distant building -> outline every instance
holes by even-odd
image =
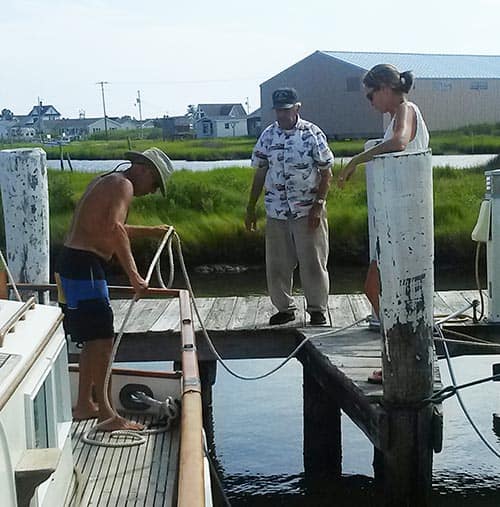
[[[447,130],[474,124],[500,122],[500,56],[452,55],[430,54],[317,51],[312,54],[261,84],[262,125],[266,126],[274,120],[271,102],[272,90],[282,86],[291,86],[297,88],[302,104],[301,114],[304,118],[318,124],[330,138],[363,137],[379,137],[384,131],[389,119],[374,110],[364,96],[362,78],[369,69],[378,63],[391,63],[401,71],[412,70],[416,78],[415,84],[408,97],[418,104],[431,131]]]
[[[54,106],[50,105],[35,105],[27,116],[26,123],[32,123],[36,123],[41,118],[42,121],[49,120],[54,120],[60,118],[60,113],[56,110]]]
[[[50,134],[57,138],[65,138],[71,140],[81,140],[86,138],[90,135],[105,132],[105,123],[104,118],[89,118],[67,119],[63,119],[47,121],[43,122],[43,134]],[[107,118],[107,125],[108,131],[116,130],[124,128],[119,122],[110,118]]]
[[[198,138],[215,137],[225,137],[246,136],[248,133],[246,120],[247,116],[246,112],[242,104],[199,104],[194,115],[194,129]]]
[[[261,120],[261,107],[247,116],[247,127],[248,135],[251,136],[258,137],[262,131]]]
[[[188,137],[192,136],[193,132],[192,125],[192,121],[190,117],[186,116],[178,116],[168,117],[168,116],[161,119],[162,131],[162,135],[164,139],[176,139]]]
[[[39,141],[40,139],[35,128],[33,126],[16,124],[9,128],[9,136],[11,140],[15,142],[18,141]]]

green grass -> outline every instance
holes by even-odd
[[[128,223],[148,225],[165,223],[174,225],[182,239],[186,260],[191,265],[219,262],[257,264],[264,264],[264,229],[265,215],[261,198],[258,205],[259,223],[257,233],[248,233],[244,227],[244,216],[253,173],[252,169],[235,167],[202,172],[178,171],[172,176],[166,198],[154,195],[135,199],[131,206]],[[464,170],[441,168],[434,171],[435,240],[437,262],[462,266],[464,262],[472,264],[474,245],[470,238],[485,190],[483,168]],[[332,185],[328,199],[328,216],[330,227],[331,263],[365,264],[368,257],[367,209],[364,172],[361,167],[343,191]],[[57,251],[69,226],[75,204],[94,174],[49,171],[51,247]],[[152,242],[145,241],[133,248],[141,264],[152,257],[155,246]]]

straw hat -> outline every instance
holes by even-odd
[[[134,162],[146,164],[155,168],[160,176],[161,182],[160,189],[163,196],[165,196],[167,182],[173,171],[174,170],[171,162],[168,156],[161,150],[155,147],[151,147],[143,152],[131,151],[127,151],[124,156],[126,160],[130,160],[133,164]]]

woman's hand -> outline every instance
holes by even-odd
[[[342,170],[339,175],[337,183],[337,185],[340,189],[344,189],[345,182],[349,180],[356,170],[357,164],[354,158],[352,158]]]

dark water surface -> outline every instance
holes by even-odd
[[[226,493],[232,506],[332,506],[367,507],[380,504],[381,499],[374,486],[372,465],[373,451],[370,442],[346,416],[342,416],[343,464],[343,478],[338,481],[305,479],[302,455],[303,430],[302,397],[302,366],[296,361],[292,361],[270,378],[254,382],[243,382],[232,377],[219,367],[214,392],[213,418],[214,422],[214,454],[220,468]],[[500,506],[500,460],[488,451],[473,432],[454,398],[444,401],[445,427],[443,451],[434,456],[433,487],[432,505],[461,507]],[[492,432],[492,412],[500,412],[500,384],[492,382],[463,391],[463,398],[475,421],[489,441],[500,451],[500,439]],[[491,375],[491,363],[500,361],[500,355],[453,358],[458,383]],[[277,360],[229,361],[232,368],[247,375],[260,374],[278,364]],[[439,361],[443,385],[450,385],[445,362]]]
[[[312,507],[332,506],[367,507],[382,505],[382,499],[374,484],[372,465],[373,451],[371,444],[361,431],[344,415],[342,419],[343,461],[343,477],[337,481],[305,476],[303,462],[303,432],[302,367],[298,361],[293,360],[271,377],[257,381],[242,381],[234,378],[218,365],[216,382],[213,388],[213,433],[208,429],[212,455],[232,507],[244,506],[267,507],[275,506]],[[442,453],[434,455],[432,505],[439,507],[500,507],[500,460],[488,451],[473,431],[453,397],[444,402],[444,443]],[[192,283],[198,296],[265,294],[265,277],[262,271],[255,270],[240,274],[193,274]],[[500,453],[500,439],[492,432],[492,413],[500,411],[500,383],[489,382],[463,391],[463,398],[474,420],[489,441]],[[500,361],[500,355],[456,357],[452,360],[459,384],[491,375],[491,364]],[[365,268],[341,268],[332,269],[332,293],[361,292]],[[436,276],[436,286],[438,290],[475,288],[473,274],[440,271]],[[276,366],[281,360],[229,360],[228,365],[243,375],[259,375]],[[441,360],[440,365],[443,387],[450,384],[446,362]]]

